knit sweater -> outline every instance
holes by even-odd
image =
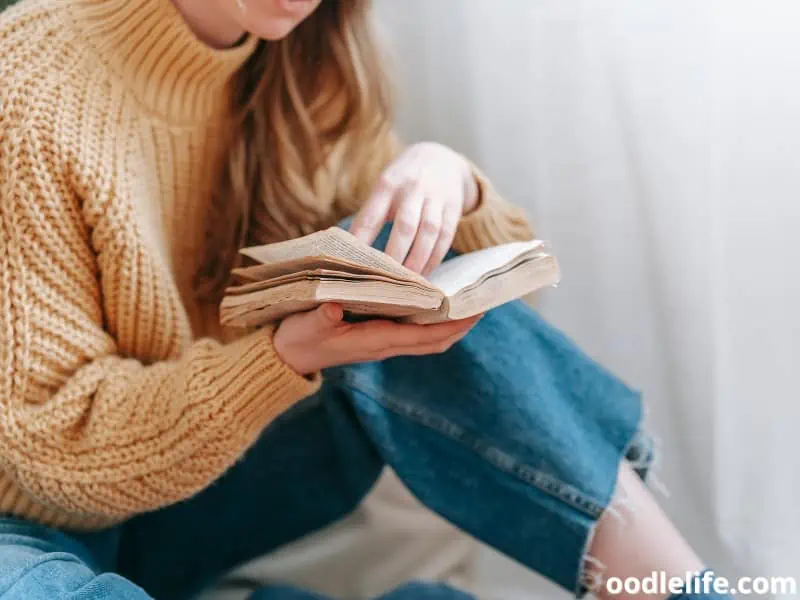
[[[0,15],[0,512],[70,529],[97,529],[186,498],[202,490],[228,469],[274,418],[317,390],[321,376],[302,377],[281,361],[274,350],[271,327],[227,339],[217,327],[217,307],[202,305],[191,293],[191,280],[201,254],[209,183],[227,99],[227,83],[255,49],[256,39],[230,50],[213,50],[195,38],[169,0],[25,0]],[[455,243],[466,251],[532,235],[521,212],[501,199],[479,173],[480,206],[461,220]],[[333,219],[356,211],[355,203],[335,202],[318,208]]]

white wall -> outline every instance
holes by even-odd
[[[529,209],[541,236],[553,240],[565,273],[564,285],[540,297],[541,310],[604,362],[646,393],[652,422],[664,445],[662,475],[672,492],[666,508],[707,559],[728,574],[800,576],[800,445],[797,434],[800,400],[795,373],[800,365],[800,163],[800,3],[790,0],[378,0],[377,8],[392,47],[401,89],[400,128],[407,140],[437,139],[470,155],[489,172],[503,193]],[[515,587],[528,589],[529,581],[517,578]]]

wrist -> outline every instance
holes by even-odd
[[[293,357],[292,344],[286,342],[280,325],[279,325],[273,338],[273,346],[277,357],[286,365],[301,376],[308,377],[312,371],[306,369],[305,365],[299,364]]]

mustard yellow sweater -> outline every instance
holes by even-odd
[[[201,306],[192,298],[190,280],[200,253],[208,188],[204,176],[211,168],[229,79],[254,49],[255,40],[228,51],[213,51],[191,35],[169,0],[25,0],[0,16],[0,511],[59,527],[96,529],[188,497],[209,485],[238,459],[269,422],[320,386],[320,377],[302,378],[275,356],[271,328],[228,341],[216,327],[216,307]],[[498,198],[486,181],[478,176],[482,195],[480,207],[461,221],[456,246],[465,251],[531,235],[522,213]],[[336,202],[319,210],[338,218],[358,207]]]

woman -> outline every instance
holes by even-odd
[[[443,146],[422,143],[399,152],[390,130],[386,93],[367,23],[367,1],[357,0],[25,0],[0,16],[0,332],[0,461],[0,598],[190,598],[231,568],[342,517],[358,503],[387,462],[426,504],[466,530],[578,595],[591,588],[604,597],[603,577],[645,576],[655,569],[680,577],[705,568],[656,505],[633,471],[645,471],[650,453],[637,434],[641,411],[638,397],[518,302],[492,311],[482,319],[423,327],[383,321],[345,324],[340,307],[329,305],[236,338],[217,327],[217,304],[240,247],[309,233],[355,213],[352,232],[372,243],[389,220],[395,225],[376,243],[417,272],[429,272],[452,249],[464,251],[532,236],[521,212],[503,201],[465,159]],[[459,597],[453,590],[414,586],[395,595]],[[303,593],[274,587],[259,591],[257,598],[304,597]],[[722,597],[670,589],[677,599]]]

